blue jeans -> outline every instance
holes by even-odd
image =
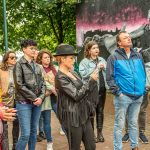
[[[38,124],[41,111],[41,104],[40,106],[36,106],[33,104],[23,104],[17,103],[16,106],[18,118],[21,131],[21,135],[16,146],[16,150],[25,150],[27,143],[28,145],[28,150],[35,150],[36,141],[37,129]]]
[[[49,112],[44,113],[42,113],[46,111],[44,111],[42,112],[40,117],[39,124],[39,132],[45,132],[46,138],[48,142],[52,141],[51,130],[51,111],[49,109],[50,113],[49,117],[50,115],[49,119],[50,119],[49,121],[47,120],[48,118],[46,120],[48,121],[46,121],[44,121],[44,115],[45,117],[46,118],[46,113],[47,115],[48,113]],[[51,103],[52,109],[56,115],[57,117],[57,98],[53,93],[51,96]],[[62,127],[63,131],[65,132],[63,125]],[[49,122],[50,126],[48,127],[48,123]],[[46,126],[45,124],[45,122],[47,122],[46,124],[47,124]],[[50,133],[49,135],[47,134]]]
[[[134,100],[129,97],[125,95],[121,96],[115,96],[114,100],[115,114],[114,132],[114,150],[122,150],[122,131],[124,127],[125,123],[126,113],[128,114],[128,124],[129,136],[132,148],[138,147],[138,116],[140,109],[141,104],[143,99],[143,96],[135,100]]]
[[[52,108],[56,115],[57,117],[57,98],[53,93],[51,96],[51,104]]]
[[[57,98],[53,93],[51,96],[51,104],[52,108],[58,118],[57,113]],[[61,125],[62,130],[66,133],[66,132],[63,126]]]
[[[44,132],[43,117],[44,116],[40,115],[39,124],[39,132]]]
[[[44,130],[46,136],[47,142],[52,142],[51,131],[51,110],[46,110],[41,112],[41,117],[43,118],[43,122]]]
[[[52,109],[55,113],[57,117],[57,97],[55,95],[51,95],[51,103]],[[39,125],[39,132],[44,132],[44,127],[43,120],[44,122],[43,118],[43,115],[40,116]]]

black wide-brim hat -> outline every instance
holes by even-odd
[[[52,55],[55,56],[64,56],[71,55],[75,55],[75,56],[79,54],[77,52],[76,54],[74,47],[72,45],[64,44],[60,44],[60,46],[59,44],[57,48],[56,46],[56,54]]]

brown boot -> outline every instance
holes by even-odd
[[[138,147],[136,147],[131,150],[138,150]]]
[[[105,140],[102,133],[102,129],[97,129],[97,134],[96,143],[100,142],[104,142]]]

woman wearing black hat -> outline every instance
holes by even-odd
[[[93,105],[94,105],[90,100],[89,96],[90,97],[93,90],[97,88],[97,83],[96,81],[98,78],[97,72],[94,72],[89,80],[89,81],[84,84],[80,78],[76,73],[72,72],[73,68],[74,61],[77,54],[77,53],[74,52],[74,47],[70,45],[64,44],[60,44],[56,49],[56,58],[59,64],[59,70],[55,78],[56,88],[58,91],[58,117],[60,121],[60,122],[64,127],[66,131],[70,150],[80,150],[80,145],[82,140],[83,142],[86,150],[95,150],[96,148],[94,140],[94,135],[93,131],[89,117],[90,115],[93,111]]]

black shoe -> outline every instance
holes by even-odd
[[[37,142],[40,142],[44,139],[38,135],[37,136]]]
[[[45,132],[40,132],[39,135],[41,138],[46,139],[46,137],[44,133]]]
[[[127,133],[123,136],[122,141],[124,143],[130,142],[129,141],[129,134]]]
[[[139,138],[143,144],[148,144],[149,142],[147,138],[143,132],[140,132],[139,137]]]

